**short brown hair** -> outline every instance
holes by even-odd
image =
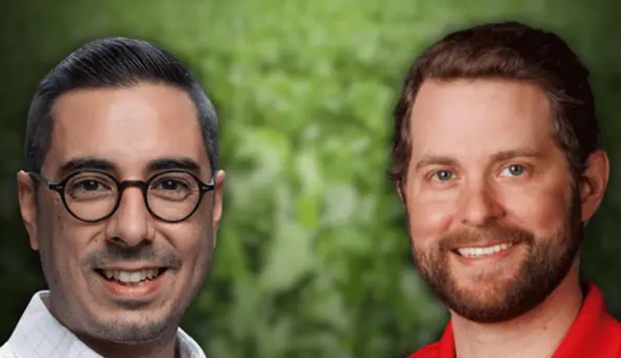
[[[393,167],[389,176],[401,186],[405,183],[411,154],[410,121],[410,112],[419,89],[425,79],[448,81],[457,79],[494,78],[529,81],[541,87],[549,98],[553,114],[552,126],[555,139],[565,153],[569,163],[574,184],[578,184],[579,177],[583,173],[588,156],[600,147],[600,132],[595,113],[593,95],[588,81],[589,71],[577,56],[560,37],[553,33],[533,28],[519,22],[504,22],[481,25],[449,34],[423,52],[414,62],[407,75],[402,92],[394,111],[394,130],[392,154]]]

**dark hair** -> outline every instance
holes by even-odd
[[[418,91],[424,80],[429,79],[448,81],[456,79],[495,78],[526,81],[537,84],[545,91],[551,104],[553,133],[557,142],[565,153],[569,163],[574,184],[578,184],[578,178],[584,172],[587,157],[600,147],[600,132],[595,113],[593,96],[588,80],[589,72],[577,56],[560,37],[552,33],[530,27],[519,22],[505,22],[480,25],[450,34],[424,51],[415,61],[408,72],[402,92],[394,111],[394,131],[392,153],[393,168],[389,176],[402,186],[407,179],[407,172],[411,156],[410,113]]]
[[[39,173],[50,146],[53,123],[51,111],[55,101],[61,95],[73,90],[92,88],[121,88],[134,86],[142,82],[171,85],[188,92],[196,107],[204,141],[213,175],[218,167],[218,132],[217,117],[214,107],[197,80],[171,53],[151,43],[141,40],[116,37],[97,40],[88,43],[66,57],[52,70],[44,78],[39,84],[32,100],[28,115],[25,145],[25,171]]]

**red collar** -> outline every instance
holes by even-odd
[[[587,287],[587,293],[581,309],[576,319],[563,340],[551,358],[597,357],[606,358],[621,358],[621,324],[612,317],[607,311],[602,293],[598,287],[590,283]]]
[[[565,337],[551,358],[581,358],[586,357],[609,358],[621,358],[621,324],[607,312],[602,293],[598,287],[593,284],[588,284],[586,297],[578,315]],[[407,358],[455,358],[455,350],[452,326],[449,322],[440,341],[427,347]]]

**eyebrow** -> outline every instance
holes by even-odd
[[[502,151],[497,153],[492,157],[492,161],[502,161],[518,157],[526,157],[538,159],[542,158],[546,155],[543,152],[534,150],[526,149],[522,149],[520,150],[510,150]]]
[[[118,172],[118,167],[112,162],[105,159],[98,158],[94,157],[78,157],[70,160],[64,164],[58,169],[57,174],[58,177],[63,178],[75,171],[80,170],[96,170],[108,172]]]
[[[190,158],[182,157],[177,158],[162,158],[150,161],[147,165],[147,171],[150,173],[159,172],[169,170],[185,170],[190,172],[195,175],[200,177],[201,171],[200,165],[194,160]]]
[[[95,170],[109,172],[112,174],[118,174],[119,170],[118,166],[109,160],[93,157],[78,157],[70,160],[61,166],[57,172],[58,178],[63,178],[76,171],[83,170]],[[186,170],[200,177],[200,167],[198,163],[192,159],[182,157],[180,158],[162,158],[150,161],[147,165],[147,172],[151,173],[177,169],[182,170]]]
[[[450,166],[456,164],[457,160],[455,158],[447,156],[428,155],[424,155],[416,164],[415,169],[418,170],[423,167],[431,165],[441,165]]]
[[[544,157],[544,153],[538,151],[526,149],[522,149],[520,150],[508,150],[495,153],[491,158],[491,162],[497,162],[519,157],[526,157],[538,159]],[[448,156],[429,155],[425,155],[416,163],[415,169],[418,170],[423,167],[431,165],[455,166],[458,162],[456,158]]]

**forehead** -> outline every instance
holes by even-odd
[[[419,90],[412,108],[410,122],[413,150],[413,156],[429,151],[439,154],[486,154],[492,151],[512,150],[553,144],[550,105],[546,95],[537,85],[526,82],[490,79],[445,81],[426,80]]]
[[[208,168],[208,160],[194,103],[184,90],[168,85],[140,84],[136,86],[125,88],[84,89],[69,92],[59,97],[53,106],[52,117],[54,122],[50,148],[44,166],[54,170],[65,162],[77,157],[95,157],[108,160],[116,164],[122,172],[133,173],[143,169],[147,162],[162,157],[185,157],[195,160],[203,167]]]

